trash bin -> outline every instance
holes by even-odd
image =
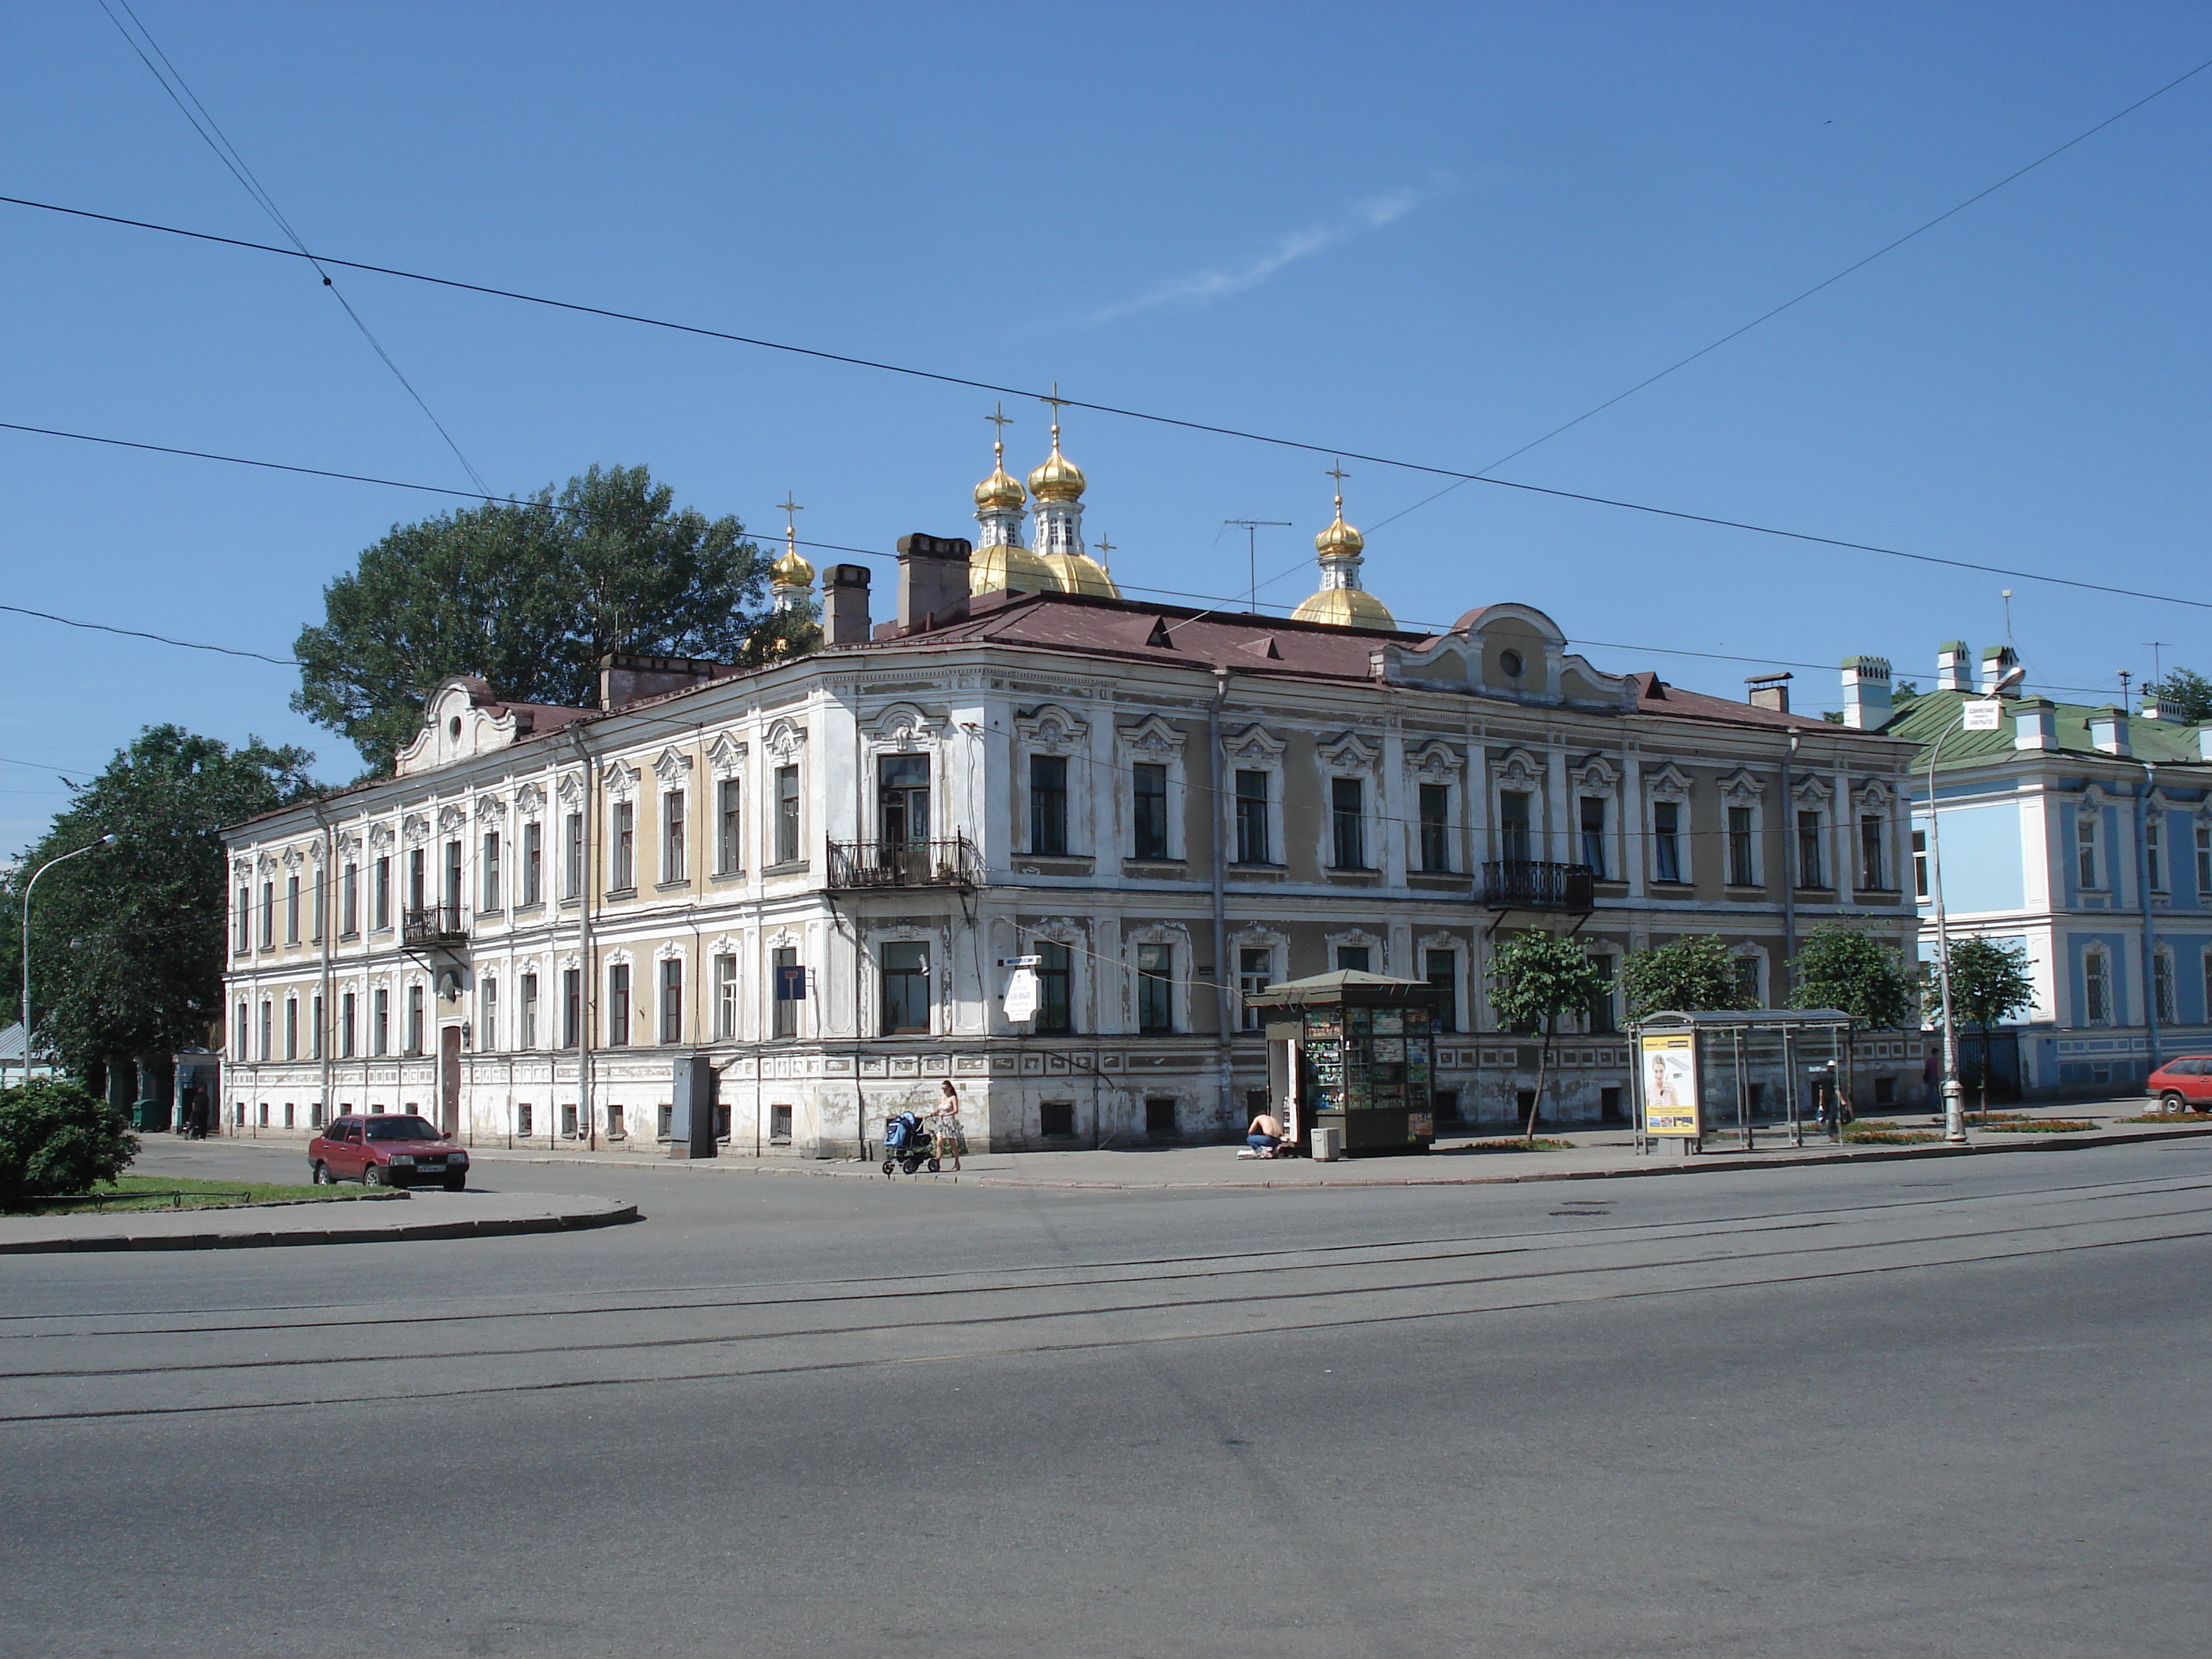
[[[170,1109],[167,1101],[153,1098],[143,1098],[134,1103],[131,1114],[132,1127],[139,1133],[165,1132],[169,1127]]]
[[[1343,1130],[1334,1127],[1316,1127],[1311,1134],[1311,1156],[1314,1160],[1326,1162],[1340,1161],[1343,1155]]]

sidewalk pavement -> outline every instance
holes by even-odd
[[[1571,1141],[1571,1151],[1498,1151],[1518,1139],[1505,1130],[1441,1138],[1429,1156],[1368,1156],[1327,1164],[1304,1158],[1242,1158],[1236,1146],[1219,1144],[970,1154],[957,1172],[946,1162],[939,1174],[894,1178],[1035,1188],[1142,1189],[1463,1185],[1702,1173],[2039,1151],[2212,1136],[2212,1118],[2187,1114],[2167,1125],[2116,1121],[2142,1114],[2148,1103],[2136,1098],[2006,1109],[2029,1121],[2094,1121],[2100,1126],[2089,1132],[2025,1133],[1968,1121],[1966,1147],[1936,1141],[1905,1146],[1855,1143],[1838,1146],[1808,1127],[1803,1146],[1792,1146],[1786,1129],[1761,1127],[1752,1150],[1741,1147],[1733,1131],[1708,1137],[1705,1152],[1690,1155],[1676,1142],[1640,1153],[1626,1129],[1541,1131],[1540,1139]],[[884,1180],[878,1162],[730,1154],[710,1160],[674,1160],[663,1150],[583,1152],[478,1148],[472,1153],[478,1164],[514,1162],[670,1168],[705,1172]],[[1905,1132],[1941,1133],[1941,1121],[1917,1114],[1881,1118]]]
[[[596,1197],[514,1194],[394,1191],[390,1195],[176,1211],[137,1211],[106,1214],[0,1217],[0,1254],[246,1248],[481,1237],[603,1227],[637,1219],[635,1206]]]

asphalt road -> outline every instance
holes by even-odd
[[[2212,1308],[2212,1146],[2199,1142],[1900,1165],[1442,1189],[1086,1192],[485,1163],[483,1185],[635,1199],[647,1219],[601,1233],[450,1243],[0,1260],[0,1653],[9,1655],[1086,1656],[2202,1655],[2212,1628],[2212,1468],[2203,1427]],[[155,1144],[148,1170],[242,1176],[297,1162],[263,1147]]]

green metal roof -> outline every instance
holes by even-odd
[[[2021,700],[2004,698],[1999,730],[1972,732],[1960,729],[1962,703],[1981,700],[1978,696],[1941,690],[1923,694],[1904,707],[1881,728],[1887,735],[1905,738],[1921,746],[1914,767],[1924,775],[1928,746],[1948,730],[1937,769],[1944,773],[1984,764],[2015,754],[2014,719]],[[2106,760],[2146,760],[2162,764],[2203,764],[2195,726],[2135,715],[2128,720],[2131,757],[2115,757],[2096,748],[2089,735],[2089,720],[2106,706],[2053,702],[2057,751]]]

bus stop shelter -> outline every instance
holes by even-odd
[[[1840,1010],[1764,1010],[1655,1012],[1632,1023],[1638,1151],[1650,1153],[1662,1141],[1674,1141],[1689,1152],[1703,1152],[1709,1139],[1730,1136],[1735,1146],[1753,1150],[1762,1130],[1803,1146],[1807,1122],[1840,1140],[1842,1105],[1852,1096],[1852,1015]]]
[[[1443,994],[1426,983],[1349,969],[1271,985],[1251,1002],[1261,1012],[1268,1042],[1270,1097],[1284,1118],[1290,1141],[1310,1152],[1315,1128],[1339,1129],[1344,1151],[1349,1153],[1427,1152],[1434,1139],[1432,1038]]]

